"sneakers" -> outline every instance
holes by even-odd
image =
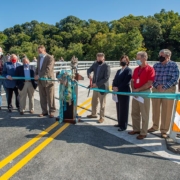
[[[97,118],[97,116],[95,115],[87,115],[87,118]]]

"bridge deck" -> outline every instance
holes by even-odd
[[[119,179],[124,180],[128,179],[136,180],[171,179],[178,180],[180,175],[180,156],[171,153],[166,148],[164,139],[158,138],[159,132],[153,134],[149,134],[145,140],[141,141],[136,140],[135,136],[130,136],[126,132],[118,132],[116,128],[112,126],[116,123],[116,115],[115,104],[111,99],[110,93],[107,98],[106,115],[106,121],[102,124],[97,124],[95,119],[87,119],[86,115],[91,113],[78,107],[78,112],[82,117],[83,122],[74,125],[60,124],[56,123],[54,119],[50,119],[46,117],[42,118],[36,117],[41,111],[39,103],[39,96],[37,91],[35,94],[35,114],[31,115],[27,113],[22,116],[15,110],[11,113],[7,113],[6,107],[2,107],[0,121],[0,170],[0,180],[10,179],[15,180],[21,179],[42,180],[77,179],[81,180],[88,179],[98,179]],[[87,91],[83,88],[79,87],[79,95],[78,104],[90,110],[91,110],[90,100],[92,94],[87,98]],[[79,82],[87,86],[89,82],[84,71],[80,72],[86,80]],[[130,130],[132,125],[131,114],[131,104],[130,106],[128,130]],[[110,81],[111,82],[117,69],[112,69]],[[58,84],[56,87],[56,97],[58,97]],[[5,96],[3,96],[3,105],[5,105]],[[59,107],[58,100],[56,100],[57,107]],[[150,122],[149,126],[151,126],[151,117]]]

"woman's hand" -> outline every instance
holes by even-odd
[[[113,87],[112,90],[116,92],[118,92],[118,88],[117,87]]]

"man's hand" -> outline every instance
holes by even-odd
[[[138,87],[137,89],[133,89],[133,92],[139,92],[139,91]]]
[[[9,74],[7,77],[8,80],[13,80],[11,76]]]
[[[92,80],[92,76],[90,75],[87,77],[91,80]]]
[[[94,82],[92,85],[92,88],[98,87],[97,86]]]
[[[39,76],[37,75],[33,78],[36,80],[40,79],[39,78]]]
[[[160,92],[164,92],[165,91],[162,87],[164,86],[162,85],[158,85],[157,89],[159,93]]]
[[[118,88],[117,87],[113,87],[112,90],[116,92],[118,92]]]

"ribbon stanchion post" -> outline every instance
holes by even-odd
[[[79,117],[77,113],[78,90],[78,86],[77,82],[78,80],[82,80],[84,79],[77,71],[78,59],[73,56],[73,57],[71,60],[71,70],[61,70],[56,76],[60,83],[59,88],[59,106],[60,104],[59,112],[59,116],[55,119],[61,123],[62,122],[66,122],[74,124],[78,122],[79,121]]]

